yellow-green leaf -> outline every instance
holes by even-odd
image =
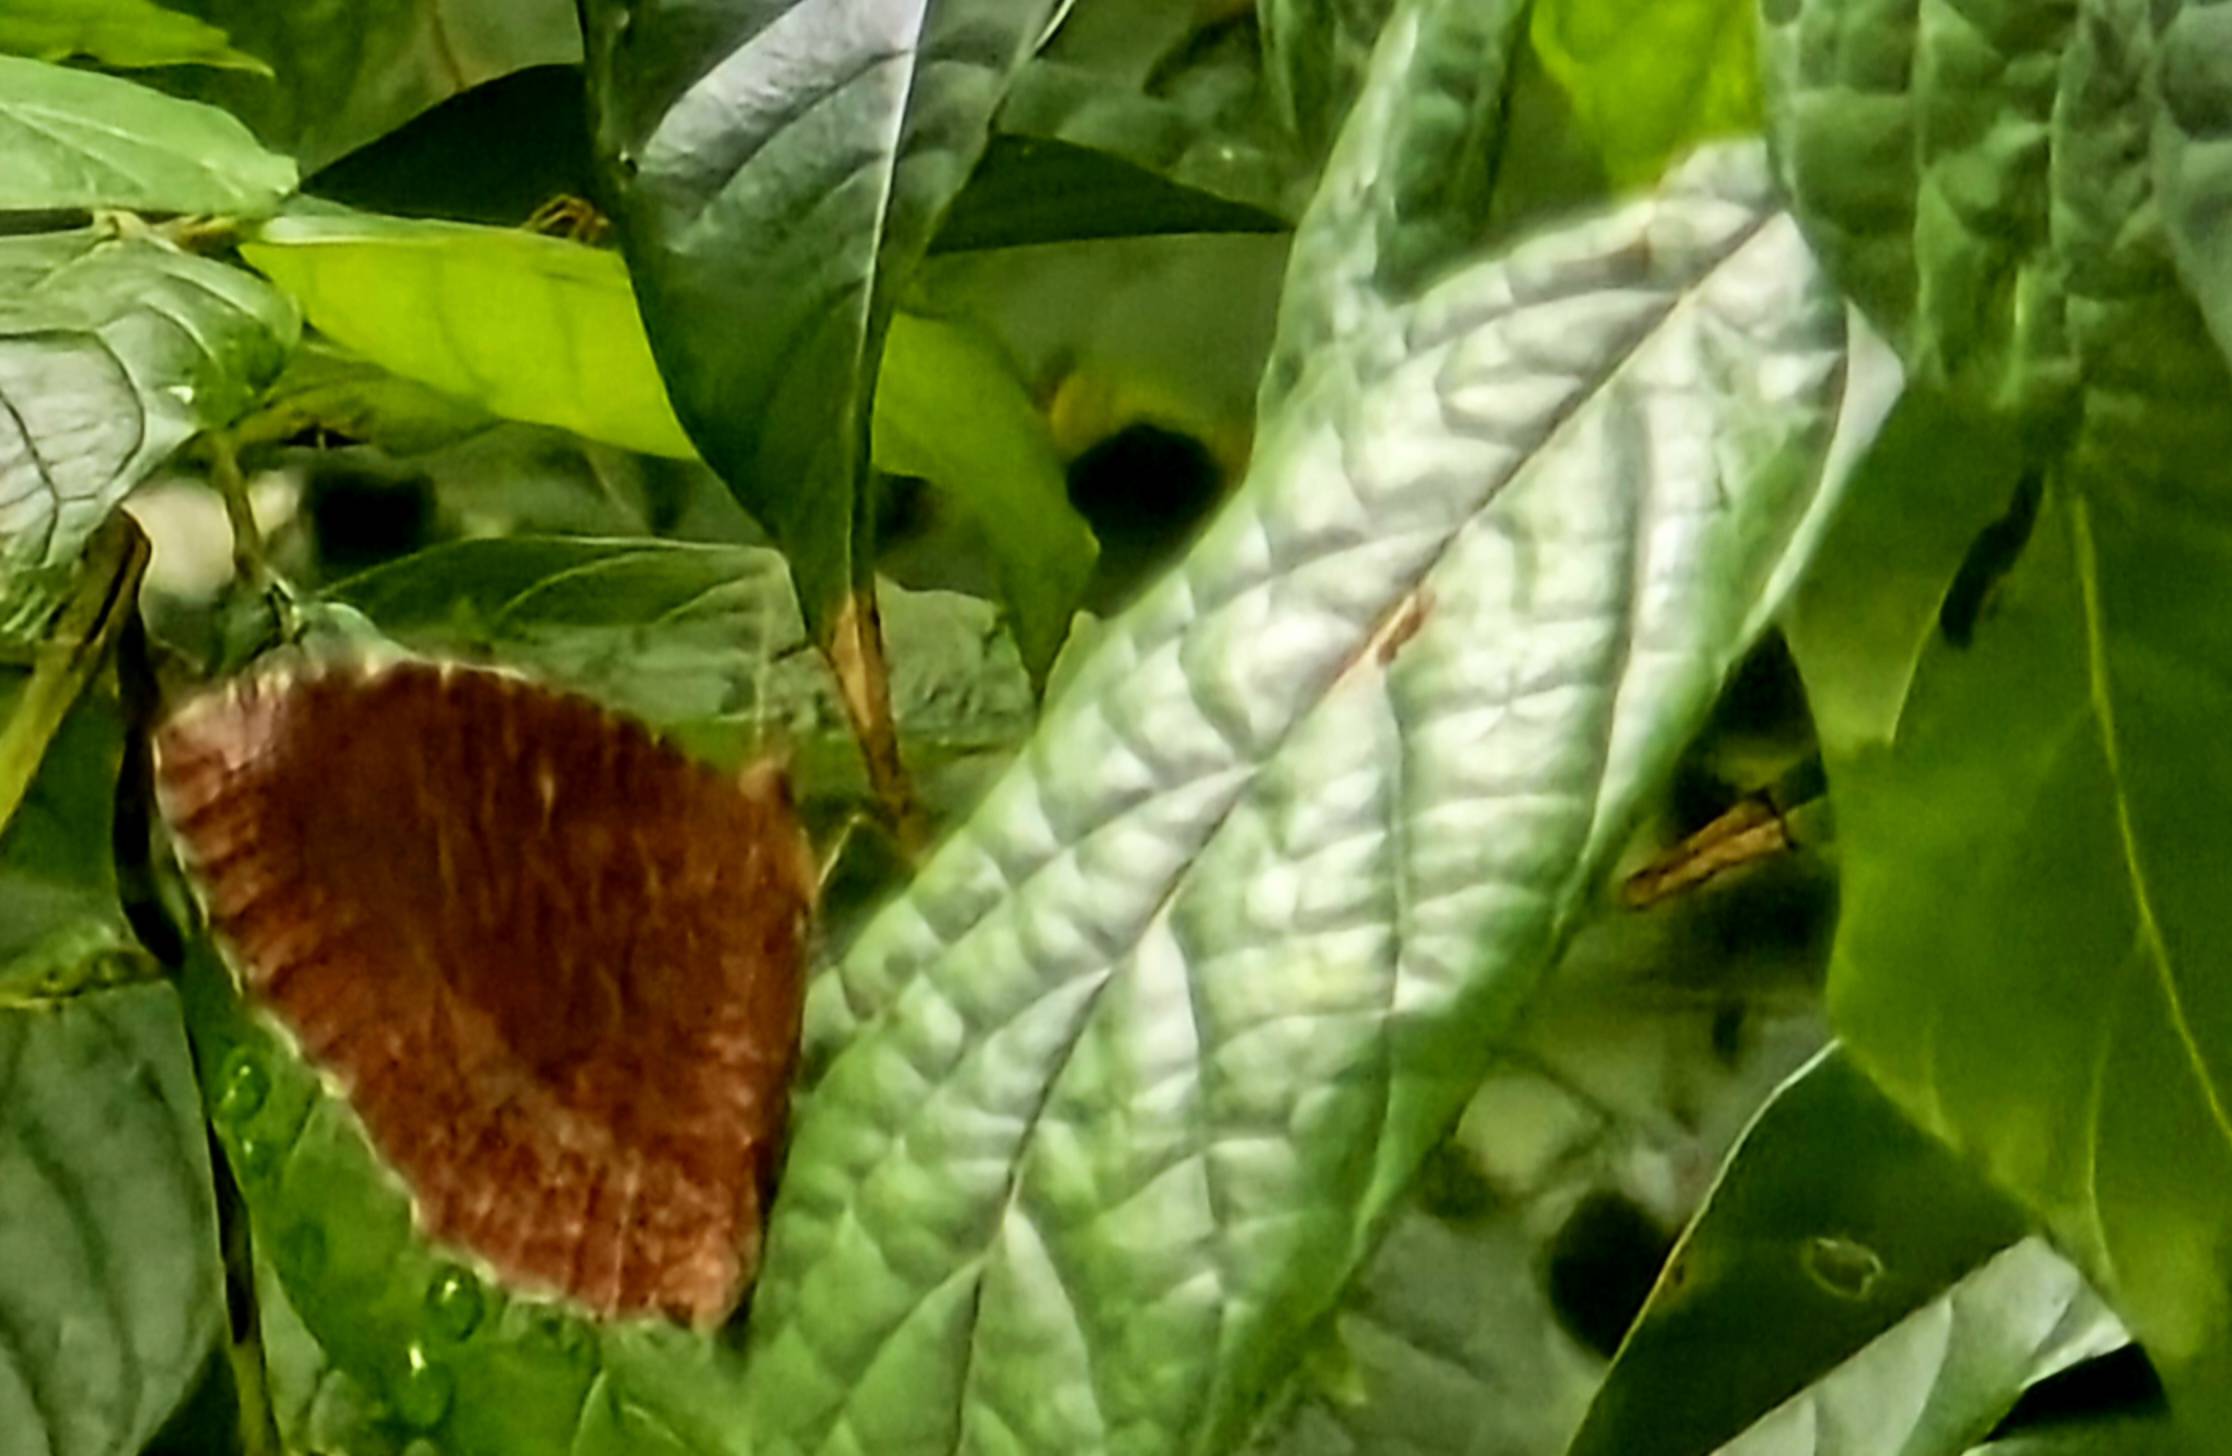
[[[644,453],[690,459],[695,453],[676,420],[653,361],[624,264],[618,255],[527,231],[341,213],[286,216],[267,223],[241,248],[245,259],[296,297],[310,322],[329,337],[395,373],[433,386],[505,417],[556,426]]]
[[[200,65],[272,75],[271,67],[261,59],[231,46],[225,31],[198,18],[163,8],[149,0],[9,0],[0,13],[0,51],[52,62],[82,57],[104,66],[122,69],[178,65]]]

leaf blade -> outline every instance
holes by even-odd
[[[807,617],[822,641],[838,628],[840,607],[870,575],[872,550],[864,511],[870,400],[895,289],[926,253],[937,222],[982,152],[1005,80],[1043,33],[1052,0],[980,0],[939,6],[910,0],[841,23],[816,5],[730,2],[681,19],[619,3],[593,3],[586,13],[596,145],[657,354],[677,393],[676,409],[703,455],[789,556]]]
[[[1683,509],[1593,497],[1495,422],[1439,399],[1485,400],[1455,382],[1499,351],[1490,297],[1521,275],[1544,306],[1624,258],[1665,272],[1623,294],[1653,299],[1622,324],[1600,317],[1576,397],[1538,397],[1520,416],[1559,419],[1606,380],[1672,377],[1645,360],[1696,316],[1670,299],[1769,280],[1775,302],[1743,315],[1791,351],[1791,391],[1737,433],[1763,474],[1726,487],[1781,522],[1751,543],[1772,560],[1807,531],[1815,468],[1840,386],[1841,314],[1814,289],[1794,230],[1753,205],[1741,157],[1699,163],[1679,254],[1628,246],[1650,208],[1621,212],[1456,277],[1397,317],[1412,353],[1342,408],[1356,357],[1323,360],[1310,399],[1265,435],[1254,481],[1178,573],[1117,623],[1056,704],[1023,764],[920,876],[906,904],[873,922],[808,1011],[815,1045],[844,1045],[802,1115],[754,1317],[753,1408],[774,1449],[1103,1449],[1156,1440],[1210,1449],[1235,1437],[1403,1184],[1479,1072],[1482,1028],[1516,1007],[1682,713],[1702,709],[1718,657],[1760,607],[1742,588],[1671,638],[1654,610],[1600,637],[1611,598],[1563,607],[1580,634],[1547,651],[1588,654],[1621,688],[1576,690],[1585,732],[1510,721],[1546,765],[1526,792],[1499,775],[1516,747],[1453,752],[1487,717],[1404,720],[1462,682],[1529,682],[1522,662],[1464,666],[1476,643],[1519,643],[1542,602],[1503,599],[1497,541],[1532,541],[1545,582],[1582,539],[1636,541],[1628,512]],[[1449,797],[1515,815],[1501,833],[1476,825],[1465,842],[1513,846],[1486,861],[1433,834],[1389,868],[1400,825]],[[1377,905],[1392,874],[1417,912]],[[1603,587],[1660,569],[1624,557]],[[1758,590],[1779,573],[1765,558],[1744,558]],[[1607,712],[1611,698],[1654,705],[1634,717]],[[1409,762],[1401,790],[1371,766]],[[1392,462],[1352,479],[1341,461]]]
[[[239,122],[215,108],[170,98],[130,81],[14,56],[0,56],[0,179],[0,211],[112,208],[159,212],[260,216],[272,210],[297,184],[291,160],[265,151]]]

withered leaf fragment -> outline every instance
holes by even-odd
[[[493,670],[411,663],[263,673],[187,704],[157,734],[158,797],[249,1000],[269,1010],[352,1102],[378,1151],[409,1187],[423,1232],[475,1256],[513,1286],[561,1295],[603,1318],[655,1312],[707,1328],[731,1312],[757,1268],[765,1200],[782,1135],[800,1017],[802,948],[816,875],[781,772],[763,765],[732,783],[594,704]]]

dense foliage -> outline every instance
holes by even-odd
[[[2176,0],[650,0],[0,0],[0,1456],[994,1452],[2142,1453],[2222,1448],[2232,1414],[2232,953],[2212,889],[2232,846],[2232,5]],[[725,1327],[591,1318],[426,1235],[337,1081],[239,989],[154,806],[150,734],[179,701],[260,665],[411,654],[499,665],[598,699],[722,770],[777,755],[827,862],[792,1123],[757,1286]]]

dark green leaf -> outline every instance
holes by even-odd
[[[12,56],[0,56],[0,212],[111,208],[163,213],[200,213],[256,216],[271,211],[296,185],[294,163],[264,150],[243,126],[220,110],[165,96],[129,80]]]
[[[674,391],[676,409],[704,456],[788,555],[809,622],[820,632],[873,565],[866,516],[870,404],[886,325],[897,293],[928,248],[939,220],[974,168],[1008,77],[1042,35],[1054,0],[909,0],[858,16],[813,4],[739,0],[688,7],[592,0],[585,11],[597,148],[657,355]]]
[[[1050,138],[995,136],[967,187],[959,194],[935,238],[932,251],[941,253],[1089,239],[1189,233],[1280,232],[1289,224],[1277,214],[1189,186],[1106,151]]]
[[[223,30],[146,0],[12,0],[0,16],[0,51],[51,62],[81,57],[112,68],[202,65],[270,74],[270,68],[256,58],[231,47]]]
[[[1570,1449],[1572,1456],[1651,1450],[1659,1456],[1816,1451],[1808,1433],[1831,1427],[1856,1434],[1840,1451],[1956,1455],[1990,1432],[2030,1383],[2127,1340],[2076,1273],[2030,1234],[2023,1212],[1905,1118],[1840,1054],[1832,1051],[1787,1084],[1746,1134],[1706,1206],[1688,1230]]]
[[[568,0],[167,0],[170,5],[225,30],[234,45],[268,63],[277,79],[231,73],[190,72],[166,79],[169,89],[222,106],[245,120],[267,143],[294,156],[308,173],[398,127],[428,107],[469,88],[531,65],[578,62],[581,52],[578,24]]]
[[[0,1009],[0,1426],[10,1451],[32,1456],[135,1456],[200,1375],[223,1320],[206,1142],[174,992],[166,985],[89,994],[37,1009]]]
[[[85,544],[124,495],[197,432],[237,418],[280,370],[295,339],[298,322],[289,302],[250,274],[146,240],[103,240],[92,234],[0,241],[0,632],[18,636],[37,625]]]
[[[1309,172],[1276,134],[1257,135],[1172,98],[1144,93],[1095,69],[1041,59],[1022,68],[998,120],[1003,132],[1016,136],[1062,142],[1132,164],[1201,199],[1222,199],[1231,218],[1253,216],[1287,220],[1299,213]]]
[[[1820,468],[1844,394],[1842,307],[1822,289],[1792,224],[1773,210],[1757,149],[1702,156],[1659,196],[1463,267],[1457,214],[1475,199],[1421,177],[1382,237],[1376,178],[1410,139],[1478,136],[1502,91],[1467,6],[1454,0],[1398,13],[1337,152],[1288,301],[1372,297],[1308,354],[1268,415],[1248,484],[1182,565],[1106,629],[1015,768],[820,985],[807,1013],[810,1054],[834,1057],[802,1110],[753,1313],[748,1396],[761,1451],[1221,1450],[1243,1435],[1368,1251],[1374,1232],[1465,1101],[1627,829],[1808,547],[1826,493]],[[1446,265],[1433,288],[1371,261],[1399,244],[1403,263]]]

